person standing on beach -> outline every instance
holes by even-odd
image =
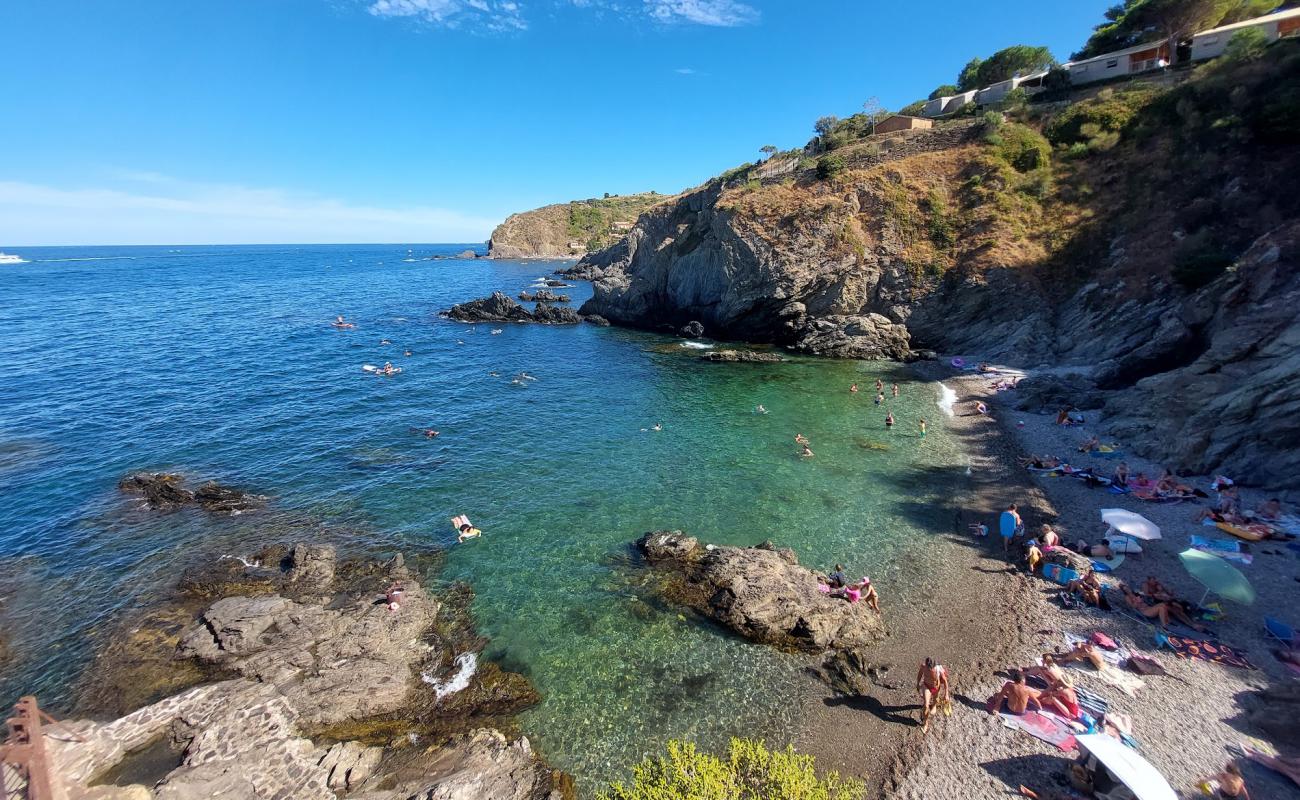
[[[919,669],[916,684],[916,690],[922,699],[921,720],[923,732],[927,731],[931,714],[940,707],[940,703],[951,703],[949,680],[946,667],[936,664],[933,658],[927,657]]]
[[[1023,526],[1016,504],[1012,503],[1001,514],[999,520],[999,527],[1004,549],[1004,556],[1008,554],[1011,541]]]
[[[927,427],[925,419],[919,419],[919,432],[921,437],[924,438],[926,435],[926,431]]]

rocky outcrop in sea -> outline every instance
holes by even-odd
[[[794,551],[765,543],[749,548],[704,544],[680,531],[647,532],[635,545],[648,563],[666,577],[659,592],[672,602],[688,607],[751,640],[793,650],[817,652],[829,649],[868,647],[887,635],[882,617],[863,603],[852,603],[821,591],[819,576],[799,564]]]
[[[490,297],[471,301],[456,305],[446,312],[445,316],[456,321],[473,323],[486,322],[531,322],[554,325],[566,325],[577,324],[583,321],[583,317],[569,307],[553,306],[545,302],[538,302],[533,311],[529,311],[513,299],[500,292],[494,292]]]
[[[142,472],[129,475],[119,480],[118,489],[127,494],[140,495],[149,509],[172,510],[193,504],[212,513],[240,513],[263,505],[266,496],[249,494],[237,489],[209,481],[192,490],[185,487],[185,477],[172,473],[148,473]]]

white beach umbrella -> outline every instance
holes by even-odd
[[[1121,783],[1129,789],[1137,800],[1177,800],[1177,796],[1167,781],[1153,766],[1134,750],[1123,744],[1120,740],[1104,734],[1077,735],[1076,740],[1079,747],[1095,758]]]
[[[1100,510],[1102,521],[1109,525],[1114,531],[1137,539],[1150,540],[1161,539],[1161,533],[1160,528],[1142,515],[1122,509],[1110,508]]]

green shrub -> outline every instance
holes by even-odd
[[[840,175],[846,168],[846,163],[841,156],[831,154],[820,157],[817,161],[816,169],[818,178],[825,180]]]
[[[1095,125],[1097,131],[1109,133],[1120,133],[1140,110],[1155,97],[1158,91],[1147,87],[1136,87],[1120,92],[1104,91],[1094,98],[1073,104],[1049,123],[1044,132],[1053,145],[1069,145],[1086,139],[1081,132],[1083,125]]]
[[[692,743],[668,742],[666,756],[648,759],[634,768],[632,784],[616,783],[598,795],[599,800],[861,800],[866,787],[852,779],[841,779],[834,771],[821,778],[817,777],[812,756],[796,754],[791,746],[776,752],[768,751],[763,743],[732,738],[726,760],[698,751]]]
[[[1026,173],[1047,166],[1050,162],[1051,146],[1045,138],[1030,127],[1015,123],[1003,124],[998,134],[998,141],[992,142],[999,157],[1019,172]]]
[[[980,124],[981,130],[985,136],[987,141],[1001,129],[1006,119],[1001,112],[991,110],[983,113]]]
[[[1238,31],[1229,39],[1224,52],[1224,59],[1229,62],[1240,62],[1256,60],[1262,56],[1269,44],[1268,36],[1261,29],[1250,27]]]

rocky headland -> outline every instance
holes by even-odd
[[[773,344],[824,357],[906,359],[918,348],[995,361],[1031,370],[1027,400],[1104,407],[1113,433],[1136,451],[1190,474],[1223,471],[1250,485],[1300,491],[1300,304],[1300,201],[1282,177],[1300,164],[1286,86],[1300,75],[1300,54],[1283,45],[1256,59],[1199,71],[1171,89],[1133,84],[1072,103],[1045,104],[942,123],[933,129],[840,139],[832,152],[814,140],[805,150],[734,170],[643,213],[626,238],[586,257],[563,275],[594,281],[594,296],[579,310],[623,325],[672,332],[695,320],[716,338]],[[1243,96],[1253,100],[1217,129],[1213,120]]]
[[[484,645],[465,615],[465,597],[431,595],[399,555],[387,561],[340,560],[331,546],[301,544],[267,549],[249,562],[222,559],[187,571],[176,600],[131,621],[96,660],[82,694],[86,710],[114,710],[114,721],[75,720],[58,724],[47,738],[57,770],[71,793],[104,798],[206,798],[215,796],[331,799],[342,796],[374,800],[502,798],[512,800],[558,800],[572,796],[572,780],[548,767],[512,729],[511,716],[539,699],[526,678],[474,660]],[[152,769],[146,786],[117,777],[141,774],[140,759]]]
[[[625,236],[632,223],[645,210],[667,199],[663,194],[652,193],[596,198],[552,205],[511,215],[491,233],[487,257],[501,259],[573,259],[615,243]]]

